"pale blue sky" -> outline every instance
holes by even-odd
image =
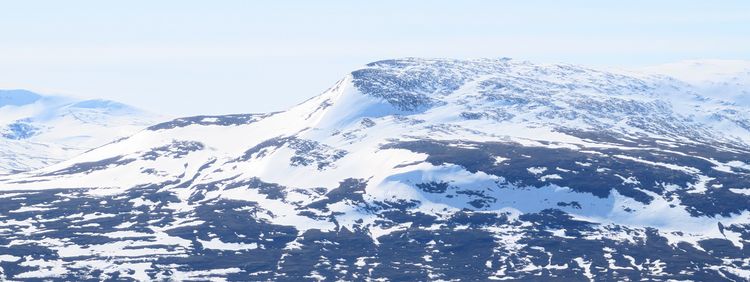
[[[243,113],[282,110],[320,93],[349,71],[370,61],[396,57],[449,57],[456,58],[509,57],[540,62],[561,62],[611,66],[642,66],[688,59],[750,59],[750,1],[653,1],[470,1],[184,1],[45,1],[0,1],[0,88],[24,88],[43,92],[112,99],[153,111],[176,115]]]

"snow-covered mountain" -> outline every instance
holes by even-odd
[[[702,95],[722,99],[728,100],[741,106],[750,107],[750,61],[730,60],[691,60],[645,68],[640,70],[646,73],[667,75],[689,83],[699,88]]]
[[[47,168],[0,178],[0,264],[7,279],[52,277],[64,280],[92,279],[181,280],[470,280],[659,280],[746,281],[750,275],[750,186],[750,109],[743,104],[744,95],[722,95],[694,82],[652,71],[607,71],[572,65],[545,65],[505,59],[494,60],[401,59],[375,62],[352,72],[322,94],[282,113],[187,117],[155,125],[136,134]]]
[[[146,127],[163,119],[163,118],[120,103],[104,100],[84,100],[55,96],[45,96],[25,90],[0,90],[0,175],[41,168],[73,157],[86,151],[123,137],[129,136]]]

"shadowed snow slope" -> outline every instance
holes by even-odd
[[[612,72],[571,65],[543,65],[505,59],[495,60],[402,59],[375,62],[351,73],[322,94],[282,113],[187,117],[151,126],[146,130],[49,167],[0,178],[0,238],[0,263],[9,279],[55,277],[60,279],[95,278],[265,280],[418,280],[559,279],[564,281],[593,280],[750,280],[750,227],[750,110],[742,104],[742,95],[718,95],[693,81],[651,71]]]

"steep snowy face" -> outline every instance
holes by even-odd
[[[117,139],[131,135],[151,124],[160,121],[160,117],[116,102],[103,100],[79,100],[63,97],[45,96],[24,90],[0,90],[0,174],[9,174],[41,168],[73,157],[86,151]]]
[[[351,73],[322,94],[282,113],[188,117],[154,125],[132,136],[43,169],[0,178],[0,224],[7,226],[0,241],[0,255],[7,254],[5,268],[8,278],[41,277],[128,277],[144,280],[180,277],[184,279],[293,280],[319,279],[464,280],[557,278],[567,280],[750,280],[747,248],[750,237],[750,179],[749,112],[731,98],[708,95],[696,84],[660,74],[605,71],[570,65],[543,65],[507,60],[404,59],[375,62]]]

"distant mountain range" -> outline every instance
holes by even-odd
[[[0,90],[0,174],[6,174],[37,169],[68,159],[89,150],[120,138],[126,137],[165,118],[117,102],[104,100],[83,100],[57,96],[45,96],[25,90]]]
[[[415,281],[450,280],[658,281],[679,280],[710,281],[747,281],[750,277],[750,113],[748,98],[750,63],[729,61],[692,61],[637,70],[606,70],[566,64],[542,64],[506,59],[453,60],[409,58],[374,62],[351,72],[323,93],[281,113],[186,117],[151,125],[145,130],[47,167],[0,178],[0,266],[6,279],[53,278],[64,280],[88,279],[285,281],[374,280]],[[33,139],[40,122],[6,131],[10,141]],[[31,98],[17,94],[6,103],[28,105]],[[79,114],[54,114],[52,120],[76,121]],[[105,115],[115,121],[131,120],[129,115]],[[67,113],[81,102],[58,108]],[[54,128],[69,129],[60,122]]]

